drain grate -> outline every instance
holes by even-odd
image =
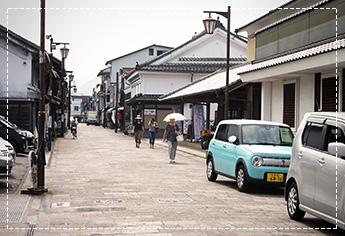
[[[8,198],[8,212],[7,209],[7,200],[6,196],[1,196],[0,199],[0,222],[7,222],[7,212],[8,214],[8,222],[21,222],[23,216],[27,205],[28,204],[29,196],[25,195],[9,195]]]
[[[36,229],[36,225],[34,224],[29,224],[28,228],[27,226],[26,236],[34,236],[35,231]]]
[[[157,201],[161,203],[180,203],[184,204],[187,203],[191,203],[194,201],[190,199],[158,199]]]
[[[112,204],[121,203],[124,201],[120,199],[104,199],[102,200],[96,200],[95,203],[102,204]]]
[[[88,180],[85,178],[54,178],[49,180],[52,182],[84,182]]]

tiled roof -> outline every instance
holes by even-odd
[[[181,57],[180,56],[179,61],[189,62],[193,62],[198,61],[198,62],[213,61],[219,61],[223,62],[224,60],[226,63],[226,58],[218,57]],[[242,62],[247,60],[247,58],[239,57],[234,57],[229,59],[231,60],[229,61],[234,62],[238,61]]]
[[[136,94],[135,96],[131,98],[126,101],[128,103],[130,103],[134,101],[158,101],[158,100],[160,96],[161,98],[162,94],[145,94],[139,93],[141,94]]]
[[[245,69],[241,71],[240,70],[239,74],[247,73],[253,71],[262,69],[293,61],[318,55],[324,53],[336,50],[345,48],[345,38],[334,41],[317,46],[286,55],[256,63],[242,67]]]
[[[188,72],[207,73],[211,73],[215,71],[220,69],[224,69],[226,66],[226,62],[222,63],[168,63],[161,65],[150,65],[141,67],[140,70],[151,71],[176,72]],[[231,67],[235,64],[230,64]]]

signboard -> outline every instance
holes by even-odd
[[[156,109],[144,109],[144,115],[154,115],[152,116],[156,115]]]
[[[193,119],[194,133],[194,138],[196,139],[200,139],[201,136],[200,131],[204,129],[205,122],[204,117],[204,110],[202,105],[195,105],[193,108],[193,115],[194,121]]]

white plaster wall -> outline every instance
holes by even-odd
[[[78,116],[82,115],[81,114],[81,109],[82,99],[73,99],[71,103],[71,115]],[[77,106],[79,107],[78,111],[74,111],[74,107]]]
[[[26,98],[28,90],[27,85],[31,84],[31,80],[32,76],[31,75],[32,65],[31,63],[32,57],[30,53],[27,55],[21,50],[9,44],[8,63],[8,83],[9,95],[8,93],[9,98],[13,97],[18,98]],[[7,85],[7,66],[6,64],[7,52],[4,47],[3,42],[1,42],[0,47],[0,97],[6,97]]]
[[[161,59],[154,62],[153,64],[157,65],[168,62],[177,62],[180,57],[221,57],[226,58],[226,39],[227,37],[226,32],[222,31],[223,30],[216,29],[215,33],[211,35],[206,35],[188,44],[173,52],[169,55]],[[231,37],[230,44],[230,57],[246,57],[247,53],[247,44],[238,39]]]
[[[270,82],[262,82],[262,86],[261,103],[261,120],[271,121],[272,117],[271,116],[271,110],[272,92],[272,83]]]
[[[283,122],[283,84],[281,80],[273,82],[272,83],[272,121],[277,122]]]
[[[124,67],[130,67],[134,68],[136,66],[136,62],[140,63],[146,61],[155,57],[157,57],[157,50],[169,50],[163,47],[159,47],[155,46],[156,47],[149,47],[154,49],[154,55],[152,56],[149,55],[149,48],[146,49],[132,54],[119,59],[115,60],[111,62],[111,82],[116,82],[116,72],[120,72],[120,70]]]
[[[141,92],[144,94],[166,94],[175,90],[190,83],[190,74],[180,73],[182,74],[175,73],[173,74],[159,74],[143,75],[141,76],[142,80],[141,88],[142,88]],[[198,79],[196,78],[194,77],[194,79]]]
[[[299,96],[300,98],[298,102],[299,102],[299,118],[298,116],[299,123],[298,121],[299,125],[303,119],[305,113],[314,111],[314,93],[315,87],[314,74],[310,74],[302,77],[301,76],[299,80],[300,82],[300,87],[299,85],[300,91]]]

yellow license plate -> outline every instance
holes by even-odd
[[[284,177],[283,173],[267,173],[267,181],[270,182],[283,182],[284,178]]]

